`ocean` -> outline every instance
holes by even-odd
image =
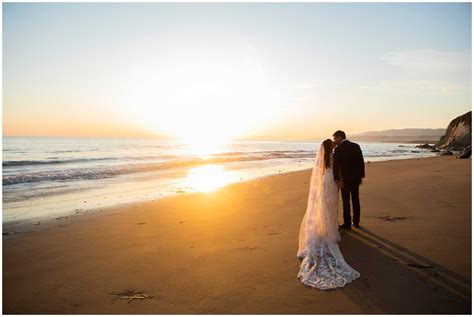
[[[101,210],[107,207],[150,200],[192,192],[208,192],[230,183],[240,182],[261,177],[311,168],[320,142],[235,141],[228,142],[213,148],[199,148],[173,140],[119,138],[83,138],[3,137],[2,164],[3,224],[31,221]],[[359,142],[366,161],[374,161],[415,158],[434,156],[430,151],[416,148],[415,144]]]

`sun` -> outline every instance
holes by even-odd
[[[245,57],[239,58],[225,58],[213,56],[201,57],[182,57],[170,58],[165,62],[160,61],[135,68],[130,80],[129,108],[133,109],[131,114],[142,125],[152,131],[174,137],[189,143],[209,146],[240,137],[253,131],[263,124],[270,113],[275,96],[270,88],[266,74],[261,64],[254,60]]]

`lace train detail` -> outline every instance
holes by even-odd
[[[297,276],[305,286],[311,286],[322,290],[335,288],[344,286],[348,283],[360,277],[360,273],[355,270],[346,263],[340,251],[337,243],[321,243],[317,248],[313,249],[309,252],[305,251],[298,254],[298,257],[303,260],[300,266],[300,270]]]

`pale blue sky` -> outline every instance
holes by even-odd
[[[445,127],[452,118],[471,109],[471,4],[358,3],[240,3],[177,3],[119,4],[3,3],[3,35],[4,135],[137,135],[149,133],[189,133],[173,127],[182,124],[192,129],[200,129],[196,121],[215,130],[228,128],[244,136],[293,139],[330,135],[337,128],[345,129],[349,133],[404,127]]]

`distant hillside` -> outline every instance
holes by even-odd
[[[394,129],[379,131],[373,131],[365,132],[348,136],[349,139],[356,141],[379,142],[409,143],[436,143],[439,141],[440,137],[444,135],[447,129],[427,129],[407,128],[405,129]]]

